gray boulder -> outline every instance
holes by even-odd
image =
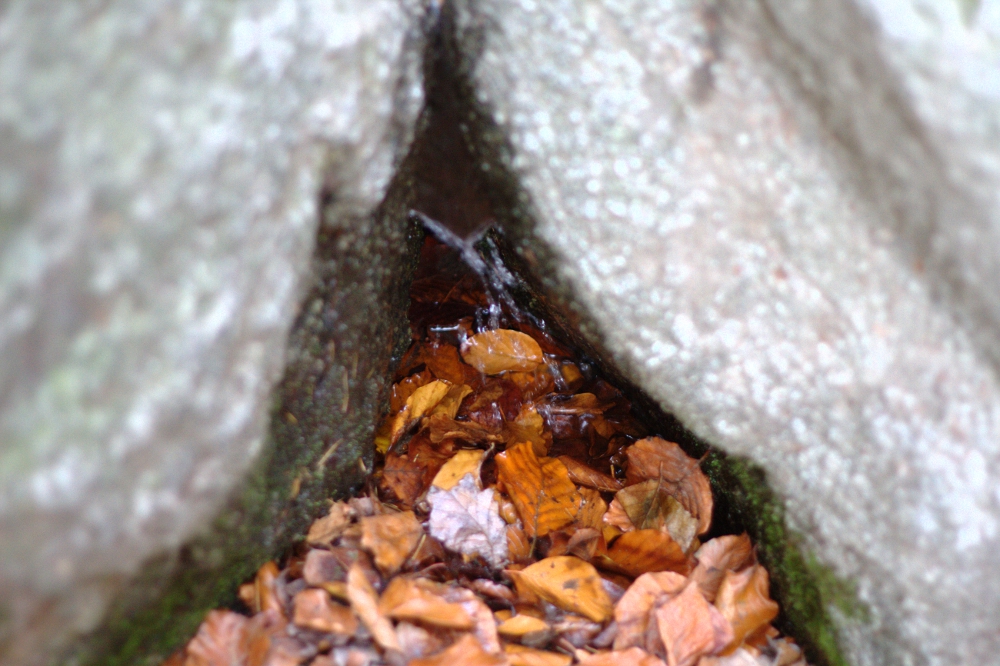
[[[392,343],[388,332],[370,323],[400,315],[383,296],[401,262],[382,258],[405,246],[398,209],[391,225],[373,215],[409,142],[422,99],[417,0],[316,1],[64,3],[16,1],[0,4],[0,571],[0,663],[46,664],[78,637],[98,627],[128,589],[139,605],[118,607],[120,640],[139,645],[163,627],[149,622],[137,629],[124,623],[143,602],[136,576],[150,561],[159,561],[152,596],[180,559],[205,582],[223,578],[219,564],[235,552],[190,546],[228,503],[244,510],[223,527],[240,548],[260,547],[242,567],[250,572],[283,543],[249,518],[275,518],[294,495],[302,505],[314,475],[297,476],[293,491],[251,465],[264,459],[286,467],[298,464],[294,455],[273,456],[274,437],[297,443],[296,431],[266,436],[272,390],[288,364],[284,390],[303,389],[304,413],[349,402],[369,430]],[[364,294],[359,308],[343,297],[306,311],[297,321],[297,344],[309,351],[324,331],[355,328],[356,333],[331,336],[311,380],[301,366],[315,367],[308,353],[285,355],[286,342],[304,295],[326,291]],[[357,482],[357,432],[345,433],[342,416],[332,428],[299,440],[311,460],[346,436],[339,459],[356,472],[326,479],[325,486]],[[321,188],[329,199],[320,240],[327,246],[312,265]],[[286,432],[297,416],[282,414]]]
[[[992,664],[1000,646],[1000,530],[1000,385],[997,380],[1000,295],[1000,15],[991,3],[804,2],[800,3],[467,1],[459,4],[460,37],[475,93],[508,144],[497,148],[521,190],[518,217],[531,224],[520,251],[528,262],[539,261],[553,291],[591,325],[592,336],[639,383],[706,441],[760,463],[786,503],[791,525],[805,537],[804,547],[855,588],[869,612],[853,617],[833,608],[851,664]]]

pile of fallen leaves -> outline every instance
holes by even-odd
[[[392,388],[390,411],[376,437],[377,465],[366,495],[335,503],[309,530],[305,547],[281,569],[269,562],[239,592],[252,617],[228,610],[211,611],[195,637],[168,662],[173,666],[364,666],[368,664],[558,666],[805,666],[799,649],[770,625],[780,609],[769,597],[769,579],[746,535],[726,535],[701,542],[711,525],[713,497],[699,463],[675,444],[650,434],[634,416],[627,398],[536,325],[506,314],[502,328],[487,328],[486,316],[497,309],[476,278],[445,262],[445,248],[429,240],[425,248],[423,269],[412,290],[411,322],[415,339]]]

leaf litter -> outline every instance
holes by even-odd
[[[711,526],[713,500],[710,485],[698,462],[677,445],[646,431],[623,393],[598,376],[592,365],[557,342],[538,323],[506,311],[502,322],[488,316],[492,297],[446,247],[428,238],[411,292],[412,346],[401,361],[389,398],[389,411],[375,434],[376,467],[362,495],[333,503],[283,565],[268,561],[238,592],[246,612],[211,610],[192,641],[165,662],[171,666],[572,666],[807,666],[800,649],[771,625],[780,610],[769,594],[769,578],[746,535],[721,535],[701,543]]]

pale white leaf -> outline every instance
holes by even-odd
[[[473,474],[467,474],[453,487],[448,491],[432,488],[427,497],[431,507],[429,522],[431,536],[441,541],[445,547],[469,557],[480,555],[495,568],[500,568],[506,563],[508,554],[505,521],[499,516],[499,505],[492,489],[479,490]]]

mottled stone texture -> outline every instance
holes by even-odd
[[[379,397],[373,373],[384,373],[400,315],[401,257],[406,247],[400,200],[373,217],[409,140],[421,100],[419,2],[330,0],[38,2],[16,0],[0,4],[0,636],[0,663],[41,665],[111,614],[117,624],[75,657],[101,664],[132,659],[152,641],[167,642],[163,616],[147,615],[130,628],[137,611],[166,591],[180,621],[220,594],[232,594],[234,560],[243,576],[288,539],[255,521],[281,515],[299,528],[320,494],[361,478],[335,471],[357,461]],[[321,308],[308,301],[298,321],[282,397],[300,409],[300,423],[319,424],[315,411],[337,404],[331,427],[300,436],[290,426],[266,436],[272,389],[285,367],[286,340],[304,295],[331,294]],[[328,203],[317,259],[309,263],[317,237],[317,204],[325,187]],[[343,449],[328,470],[309,467],[340,437]],[[177,563],[202,584],[196,591],[176,587]],[[138,586],[129,584],[147,561]],[[351,401],[351,419],[338,411]]]
[[[731,453],[748,456],[765,467],[808,551],[850,581],[871,612],[851,619],[835,608],[846,653],[854,664],[992,663],[1000,645],[1000,577],[995,575],[1000,540],[1000,385],[997,380],[1000,203],[1000,10],[997,3],[819,2],[559,2],[470,0],[458,3],[461,38],[475,93],[506,142],[493,156],[511,170],[523,197],[513,216],[532,221],[522,251],[527,260],[548,255],[540,270],[626,371],[701,437]]]

